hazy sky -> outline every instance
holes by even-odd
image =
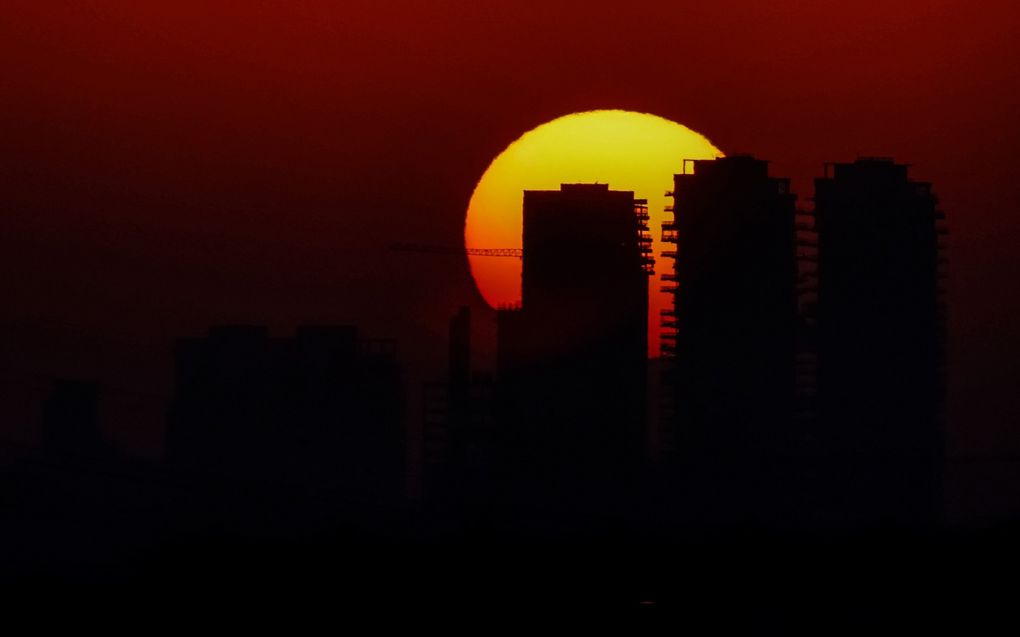
[[[0,30],[0,198],[3,208],[0,253],[1,412],[19,432],[35,407],[24,388],[45,374],[94,375],[118,390],[120,433],[129,447],[150,448],[168,387],[170,340],[222,321],[266,322],[285,332],[299,322],[359,322],[371,336],[398,336],[415,358],[442,350],[446,318],[464,301],[481,311],[464,259],[389,253],[392,240],[457,246],[472,186],[492,158],[523,131],[565,113],[599,107],[652,111],[702,132],[727,153],[752,152],[771,160],[774,176],[790,176],[803,200],[825,161],[886,154],[913,165],[913,177],[934,182],[951,226],[951,340],[953,439],[958,449],[1020,452],[1018,374],[1019,189],[1014,156],[1019,138],[1018,13],[1011,1],[823,2],[794,1],[630,2],[230,2],[175,0],[76,2],[7,0]]]

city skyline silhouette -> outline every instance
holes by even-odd
[[[706,621],[722,617],[756,630],[802,617],[910,618],[937,624],[937,610],[996,603],[981,569],[1008,561],[1020,519],[1020,407],[1017,392],[1020,202],[1010,154],[1016,140],[1016,6],[995,0],[978,9],[957,0],[836,5],[679,2],[667,7],[517,3],[353,6],[314,0],[247,7],[187,1],[57,7],[16,0],[0,32],[5,55],[0,308],[0,581],[29,597],[97,599],[119,591],[169,604],[177,591],[248,593],[255,607],[331,598],[343,609],[672,609]],[[923,607],[896,597],[899,590],[928,598]]]
[[[550,540],[623,532],[631,536],[712,530],[843,532],[939,529],[944,516],[943,314],[939,283],[947,271],[941,251],[945,217],[928,183],[908,180],[906,166],[870,157],[834,167],[817,181],[814,212],[799,209],[788,179],[770,177],[767,163],[748,154],[686,163],[674,178],[673,220],[662,223],[663,241],[676,244],[673,269],[659,275],[676,304],[663,314],[663,364],[648,366],[648,279],[653,273],[646,201],[604,184],[564,184],[559,191],[523,191],[522,305],[497,311],[496,369],[475,369],[471,311],[462,306],[449,322],[447,382],[423,386],[420,420],[406,409],[410,393],[394,341],[361,338],[355,326],[302,325],[293,338],[272,337],[263,325],[214,325],[204,338],[180,339],[175,348],[174,391],[167,407],[164,458],[144,471],[158,482],[183,480],[198,490],[162,514],[203,526],[225,514],[237,533],[303,534],[350,514],[356,520],[401,511],[420,521],[388,531],[415,539],[415,524],[482,539],[490,533]],[[58,380],[45,404],[44,467],[74,471],[99,466],[132,474],[99,429],[101,387],[95,382]],[[239,505],[222,492],[240,486],[268,499],[279,489],[319,494],[278,519],[261,520],[258,504]],[[650,400],[651,373],[658,373],[658,404]],[[414,454],[427,454],[415,469],[409,461]]]

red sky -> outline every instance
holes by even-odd
[[[0,243],[0,324],[4,357],[0,412],[20,416],[31,411],[14,379],[50,373],[97,375],[143,406],[121,408],[160,421],[149,397],[167,392],[170,339],[221,321],[266,322],[284,331],[301,321],[354,320],[375,336],[393,335],[410,344],[444,336],[444,319],[463,301],[483,309],[462,259],[387,253],[392,240],[457,246],[471,189],[489,161],[521,132],[564,113],[600,107],[650,111],[701,131],[726,152],[751,152],[773,161],[773,174],[793,177],[796,191],[806,199],[824,161],[885,154],[914,165],[914,177],[933,181],[952,226],[951,344],[954,438],[959,449],[1020,452],[1020,399],[1015,397],[1020,341],[1017,284],[1020,193],[1014,158],[1019,139],[1018,9],[1009,1],[840,2],[715,0],[711,2],[348,2],[166,1],[50,2],[7,0],[0,30],[0,200],[4,209]],[[122,431],[128,446],[147,447],[150,431]]]

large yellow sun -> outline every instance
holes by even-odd
[[[673,202],[664,195],[672,186],[672,175],[681,172],[684,159],[710,159],[724,155],[706,137],[678,123],[650,114],[618,110],[597,110],[564,116],[537,127],[521,136],[492,161],[475,188],[468,207],[465,229],[465,241],[468,248],[520,248],[522,240],[522,207],[524,190],[557,190],[562,183],[603,183],[615,190],[635,191],[635,197],[648,199],[657,274],[672,266],[661,258],[660,223],[673,217],[664,208]],[[517,259],[471,255],[470,266],[477,287],[489,305],[495,307],[517,303],[520,299],[521,262]],[[660,292],[660,284],[657,276],[650,278],[649,353],[657,355],[659,311],[672,304],[669,294]]]

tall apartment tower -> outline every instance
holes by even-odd
[[[783,486],[770,483],[803,442],[793,420],[795,343],[798,322],[795,232],[795,195],[791,194],[788,179],[769,177],[767,162],[746,155],[684,162],[684,174],[674,175],[674,221],[663,223],[663,240],[678,245],[665,255],[675,257],[675,268],[663,274],[664,287],[675,294],[675,307],[663,313],[663,354],[674,362],[665,385],[674,388],[671,415],[673,456],[701,508],[699,518],[720,523],[775,512],[767,493],[780,492]],[[707,519],[706,506],[715,512]]]
[[[909,179],[907,166],[882,158],[864,158],[851,163],[826,164],[825,177],[815,180],[815,202],[819,249],[817,318],[819,338],[818,380],[822,426],[829,466],[841,468],[839,498],[847,504],[840,514],[863,524],[926,525],[940,517],[944,434],[942,421],[944,393],[942,376],[944,328],[939,279],[945,275],[940,238],[946,231],[930,184]]]
[[[510,474],[517,482],[530,480],[546,494],[556,493],[554,485],[599,485],[593,492],[622,488],[643,460],[646,452],[647,278],[651,268],[646,201],[634,199],[634,192],[612,191],[604,184],[564,184],[559,191],[524,191],[523,206],[522,307],[498,312],[498,374],[500,409],[506,421],[502,427]]]
[[[426,382],[423,409],[424,422],[423,433],[424,495],[431,507],[463,515],[484,514],[485,504],[492,486],[494,431],[492,419],[492,404],[493,380],[491,372],[478,372],[471,368],[471,313],[469,307],[462,305],[449,321],[448,363],[445,383]]]

